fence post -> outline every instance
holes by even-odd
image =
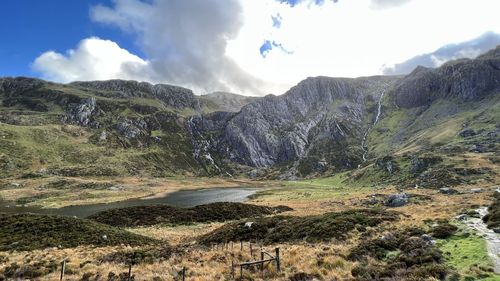
[[[277,271],[280,271],[280,250],[281,249],[277,248],[275,250],[275,255],[276,263]]]
[[[253,258],[253,251],[252,244],[253,243],[249,242],[250,252],[251,257]]]
[[[64,259],[61,263],[61,270],[60,277],[60,281],[62,281],[64,278],[65,271],[66,259]]]
[[[243,279],[243,265],[240,265],[240,279]]]
[[[132,263],[129,264],[128,273],[128,281],[131,281],[132,277],[131,279],[132,265]]]
[[[231,275],[233,280],[234,278],[235,273],[234,268],[234,262],[235,261],[231,260]]]
[[[243,248],[243,241],[240,241],[240,249],[242,252]]]
[[[182,272],[182,281],[185,281],[186,267],[183,267]]]
[[[262,260],[261,267],[261,271],[265,270],[264,269],[264,261],[263,263],[264,257],[264,253],[261,249],[261,262]]]

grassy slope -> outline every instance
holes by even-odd
[[[440,100],[434,103],[428,108],[422,108],[406,109],[402,108],[383,112],[381,120],[374,128],[369,135],[370,157],[378,157],[393,152],[400,153],[416,151],[427,148],[429,146],[439,146],[445,144],[459,143],[463,140],[458,137],[458,132],[464,129],[463,124],[467,124],[467,128],[473,129],[477,131],[482,129],[489,130],[494,130],[496,124],[500,124],[500,113],[498,109],[500,106],[500,96],[496,95],[482,101],[474,103],[459,103],[451,101]],[[393,107],[390,100],[386,100],[384,109]]]
[[[121,99],[93,95],[89,92],[64,85],[49,84],[37,92],[22,94],[27,96],[26,99],[8,107],[2,105],[2,98],[0,94],[0,167],[2,171],[0,177],[17,176],[31,172],[36,172],[43,168],[56,171],[55,174],[90,176],[108,176],[138,174],[157,176],[169,176],[186,172],[191,173],[200,171],[192,157],[191,141],[179,120],[190,114],[183,110],[175,110],[161,104],[156,100],[143,98]],[[98,121],[104,126],[101,130],[61,124],[61,118],[64,114],[63,108],[51,100],[64,98],[78,100],[94,96],[105,112],[98,117]],[[162,139],[146,147],[139,147],[125,139],[114,130],[119,116],[131,118],[153,118],[156,113],[165,113],[175,117],[170,121],[162,121],[160,130],[152,131],[150,136]],[[31,100],[44,106],[46,110],[38,111],[30,110]],[[97,141],[103,129],[109,134],[107,142]],[[2,119],[6,120],[13,125],[2,123]],[[61,97],[52,97],[56,93]]]

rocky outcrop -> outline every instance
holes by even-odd
[[[98,110],[96,100],[94,97],[91,97],[82,101],[81,103],[75,105],[69,106],[66,115],[62,119],[63,122],[82,126],[87,126],[95,128],[100,128],[99,122],[97,122],[95,118],[98,113]]]
[[[462,59],[448,62],[436,69],[432,69],[423,67],[418,67],[411,73],[399,81],[395,86],[392,95],[397,106],[408,108],[423,106],[428,105],[438,99],[453,99],[461,101],[474,101],[479,100],[489,95],[500,92],[500,45],[497,48],[475,59]]]
[[[278,164],[294,162],[322,154],[317,161],[311,161],[311,165],[315,165],[321,162],[321,169],[329,165],[339,169],[356,166],[361,160],[360,145],[362,136],[366,128],[365,119],[368,113],[366,100],[375,100],[374,96],[378,97],[382,89],[396,78],[376,77],[352,79],[320,77],[306,79],[281,96],[269,95],[246,105],[238,113],[231,116],[218,115],[228,121],[222,122],[212,115],[208,121],[205,116],[203,121],[194,121],[203,125],[196,128],[203,131],[202,135],[217,135],[217,141],[224,151],[218,151],[225,154],[230,160],[245,165],[257,167],[266,167]]]
[[[189,108],[195,110],[200,110],[200,104],[198,99],[191,90],[177,86],[161,84],[152,85],[152,84],[145,82],[118,80],[108,80],[106,81],[73,82],[71,85],[85,89],[97,91],[98,95],[125,98],[136,97],[151,98],[155,98],[162,102],[164,105],[172,107],[176,109],[182,109]]]

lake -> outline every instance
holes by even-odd
[[[199,205],[217,202],[243,202],[247,200],[249,196],[255,194],[257,190],[253,188],[211,188],[207,189],[183,190],[170,193],[163,197],[142,199],[133,199],[103,204],[78,205],[52,209],[36,207],[36,206],[31,207],[16,206],[11,202],[0,200],[0,212],[9,213],[26,213],[53,214],[78,217],[83,218],[108,209],[150,205],[166,204],[178,207],[191,207]]]

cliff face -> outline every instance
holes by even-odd
[[[240,112],[232,115],[211,115],[194,118],[190,126],[199,135],[217,136],[211,150],[224,155],[229,159],[240,164],[256,167],[267,167],[279,164],[288,164],[314,156],[316,163],[312,165],[329,166],[340,169],[357,166],[361,160],[361,142],[364,134],[373,118],[374,110],[373,106],[380,97],[397,78],[391,77],[375,77],[352,79],[319,77],[305,79],[282,96],[266,96],[243,107]],[[323,150],[326,146],[329,150]]]
[[[432,69],[419,67],[396,84],[393,93],[395,104],[402,107],[409,108],[428,105],[438,99],[450,99],[462,101],[476,101],[487,96],[500,92],[500,46],[475,59],[463,59],[449,62],[436,69]]]

